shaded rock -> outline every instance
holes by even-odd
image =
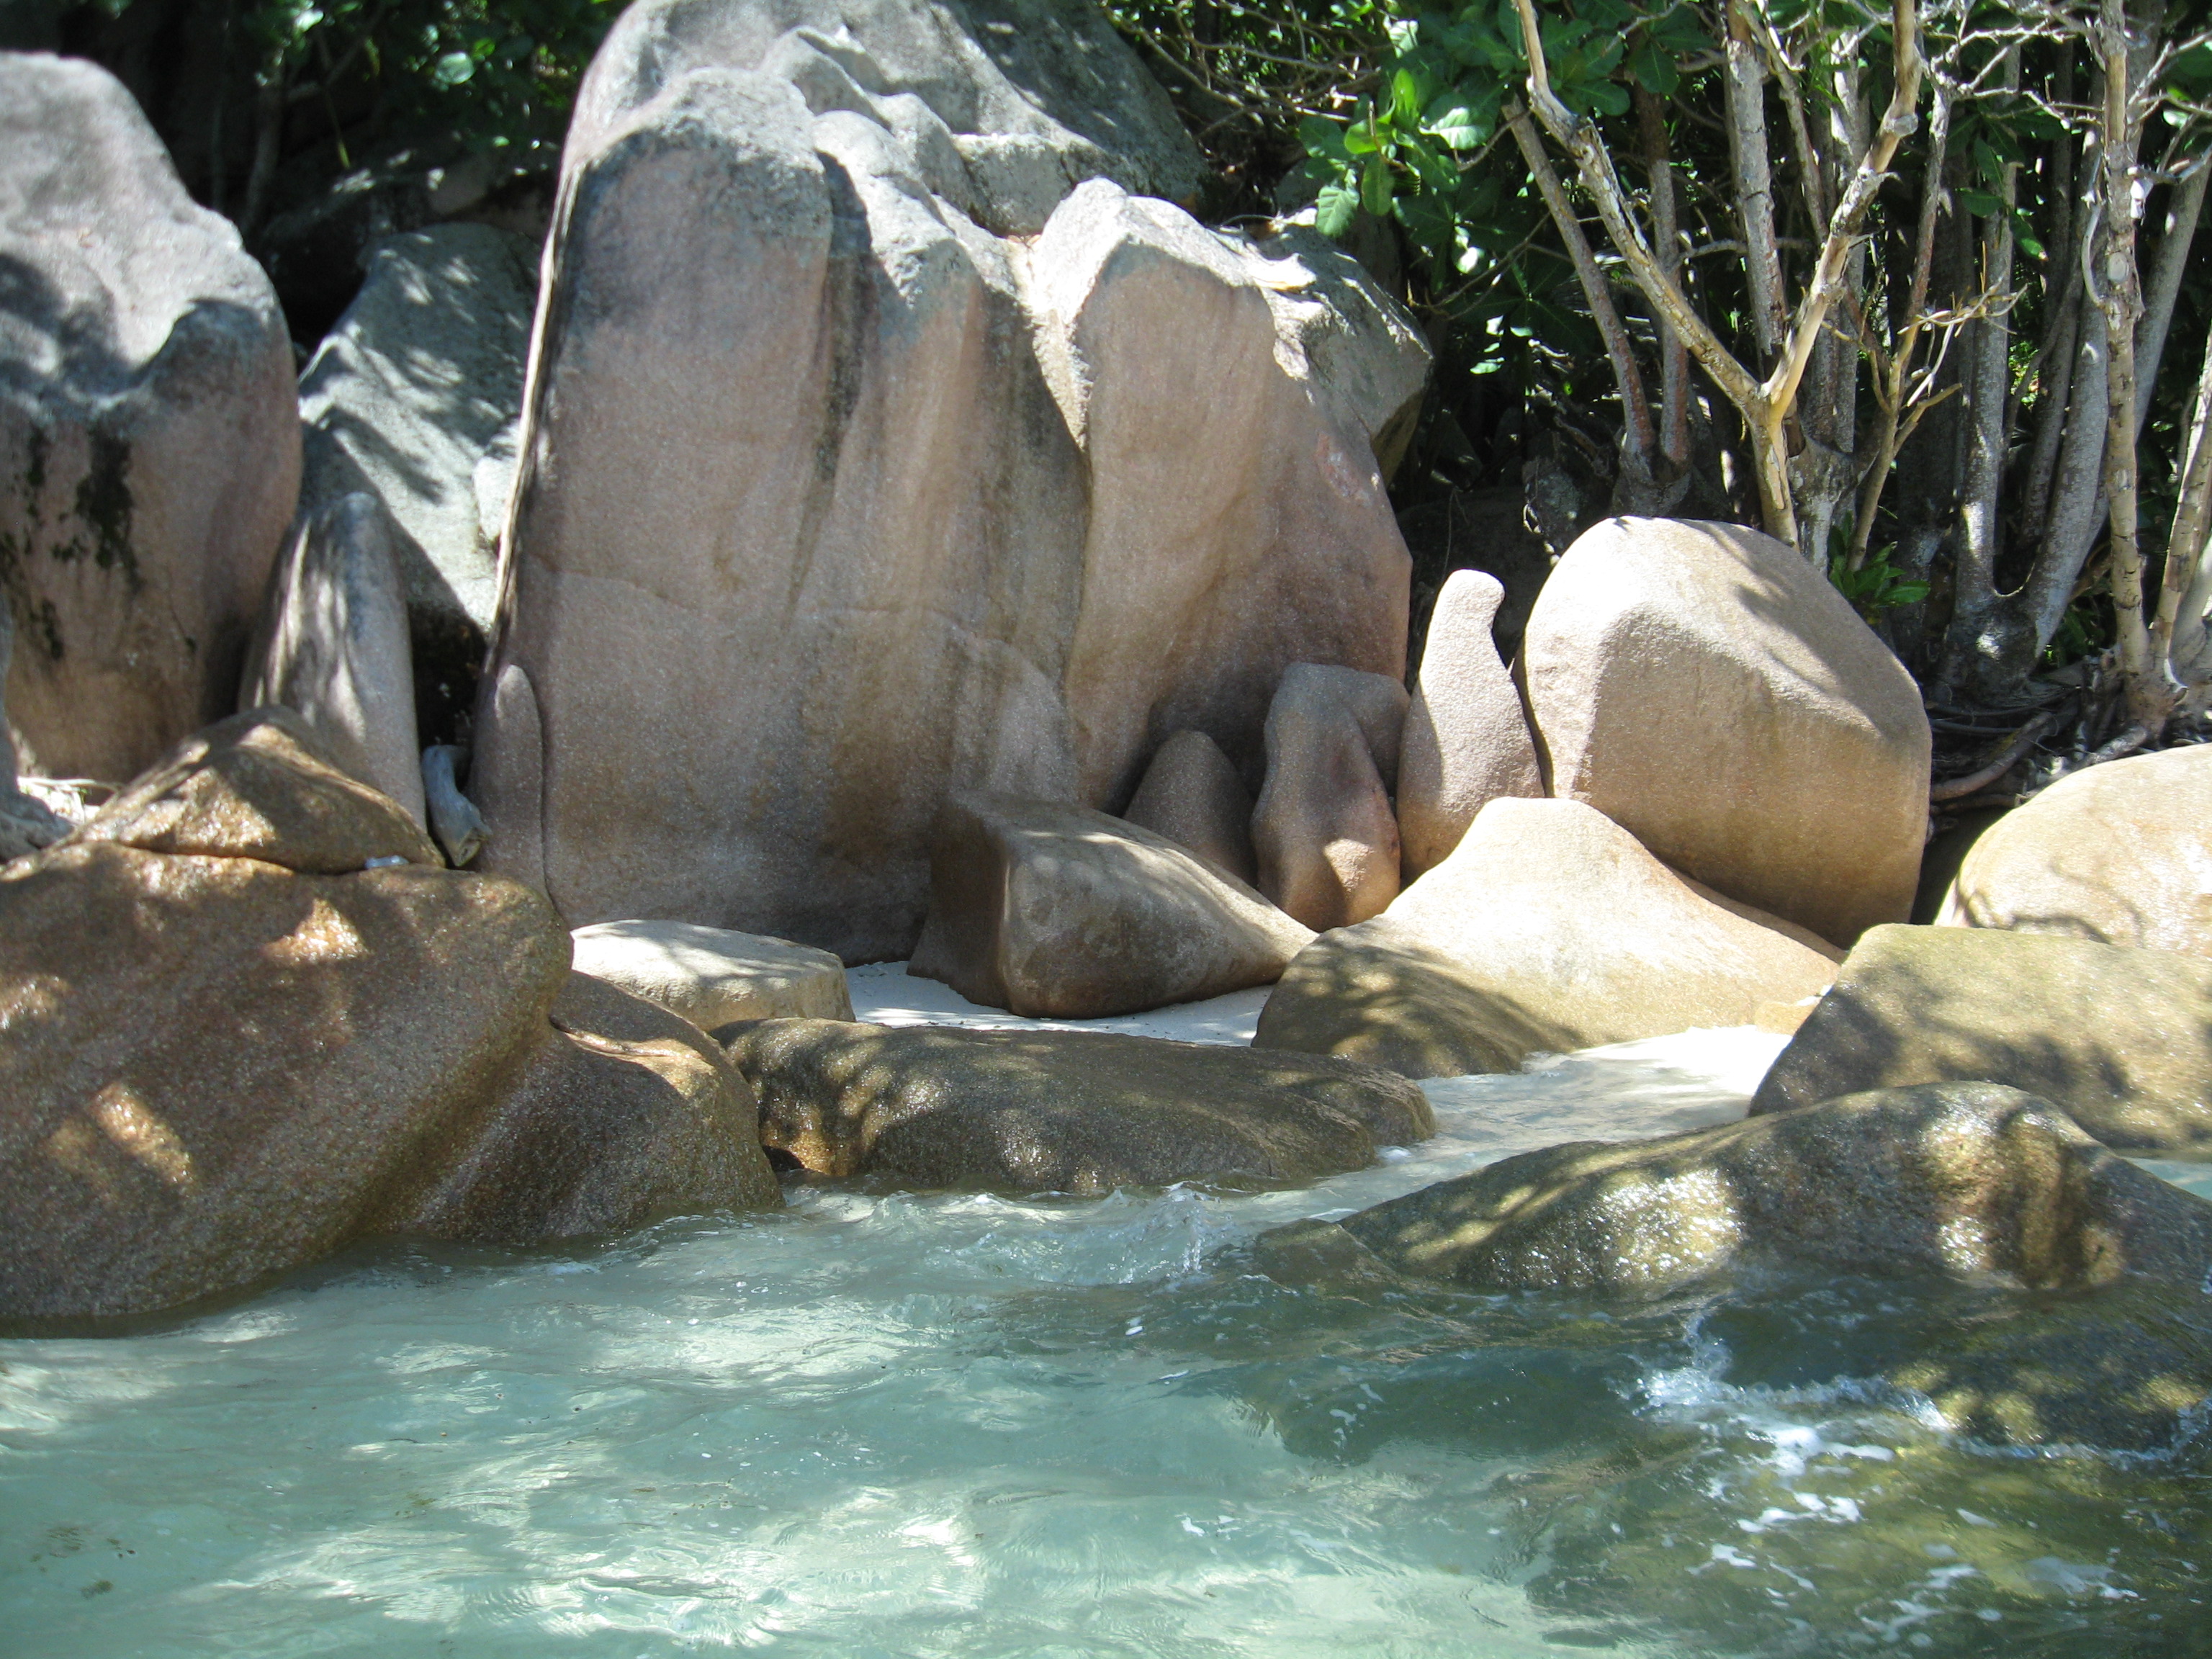
[[[1527,619],[1554,562],[1541,537],[1528,527],[1526,491],[1517,484],[1461,491],[1402,508],[1397,519],[1414,564],[1414,636],[1408,647],[1419,650],[1431,606],[1454,571],[1466,568],[1491,576],[1501,583],[1504,598],[1491,624],[1499,657],[1510,662],[1518,651]]]
[[[1614,518],[1587,532],[1562,556],[1531,614],[1522,648],[1528,708],[1554,794],[1598,807],[1668,864],[1735,897],[1844,944],[1874,924],[1903,921],[1910,912],[1926,822],[1931,736],[1913,679],[1818,570],[1774,538],[1735,525]]]
[[[1175,732],[1156,751],[1133,799],[1121,816],[1126,821],[1176,843],[1247,885],[1255,878],[1250,828],[1253,803],[1235,767],[1213,740],[1200,732]]]
[[[393,544],[429,729],[442,732],[473,701],[477,672],[497,602],[496,546],[505,510],[503,489],[487,515],[477,492],[477,471],[498,453],[511,465],[538,283],[538,250],[532,242],[486,225],[461,223],[388,237],[372,250],[362,289],[318,348],[300,383],[304,441],[303,506],[316,509],[357,490],[377,495],[392,517]]]
[[[456,777],[457,758],[466,753],[454,745],[433,745],[424,748],[420,760],[422,785],[432,833],[453,868],[466,867],[483,846],[487,832],[481,814],[460,791]]]
[[[247,660],[238,702],[246,710],[280,704],[297,714],[333,762],[398,804],[420,827],[426,823],[405,607],[393,558],[391,519],[375,496],[356,492],[331,499],[304,519],[274,573],[258,634]]]
[[[2212,966],[2200,958],[2071,939],[1979,929],[1887,927],[1869,932],[1837,970],[1837,980],[1767,1073],[1750,1107],[1753,1115],[1785,1111],[1857,1091],[1973,1079],[2006,1084],[2053,1101],[2092,1135],[2116,1148],[2212,1158]]]
[[[786,1019],[744,1026],[731,1033],[730,1054],[761,1097],[763,1139],[819,1174],[886,1176],[927,1186],[1093,1194],[1125,1185],[1158,1186],[1181,1181],[1273,1186],[1365,1166],[1382,1146],[1417,1141],[1434,1132],[1425,1097],[1401,1079],[1354,1064],[1098,1032],[970,1030],[941,1027],[894,1028],[839,1022]]]
[[[2212,957],[2212,744],[2200,744],[2107,763],[2065,778],[1997,821],[1972,844],[1947,896],[1938,925],[2008,929]]]
[[[1397,680],[1346,668],[1298,662],[1286,669],[1269,710],[1265,732],[1267,775],[1251,822],[1261,890],[1292,917],[1317,931],[1366,921],[1386,908],[1399,891],[1400,836],[1389,793],[1396,781],[1407,695]]]
[[[60,840],[75,826],[43,799],[21,788],[14,746],[4,716],[4,708],[0,708],[0,764],[4,764],[4,776],[0,776],[0,860],[15,858]],[[14,640],[14,625],[10,607],[0,602],[0,692],[4,690]]]
[[[628,921],[589,926],[573,933],[574,970],[669,1011],[706,1032],[732,1022],[786,1017],[851,1020],[854,1013],[843,966],[835,954],[761,936],[665,921]]]
[[[362,870],[372,861],[398,860],[441,869],[445,861],[421,829],[390,799],[339,769],[325,757],[301,717],[286,708],[264,708],[238,714],[188,738],[159,765],[121,792],[71,838],[76,843],[112,842],[156,853],[258,860],[306,874],[338,874]]]
[[[451,1158],[435,1187],[385,1222],[393,1231],[482,1243],[526,1243],[623,1231],[672,1214],[781,1206],[781,1188],[759,1143],[759,1110],[749,1085],[690,1022],[610,984],[573,972],[551,1006],[551,1017],[467,1146]]]
[[[1802,1261],[1828,1271],[1885,1275],[1998,1275],[2030,1287],[2087,1288],[2131,1279],[2196,1291],[2212,1266],[2212,1204],[2150,1175],[2100,1145],[2047,1101],[1997,1085],[1972,1082],[1856,1093],[1799,1111],[1636,1143],[1576,1142],[1512,1158],[1333,1223],[1302,1223],[1281,1243],[1310,1257],[1330,1254],[1313,1233],[1334,1225],[1393,1269],[1481,1290],[1559,1289],[1627,1296],[1661,1295],[1735,1267]]]
[[[1500,798],[1486,805],[1446,860],[1408,887],[1380,918],[1319,937],[1288,966],[1261,1014],[1255,1046],[1343,1054],[1418,1077],[1516,1070],[1532,1052],[1564,1051],[1698,1027],[1752,1024],[1761,1005],[1819,994],[1834,975],[1833,952],[1814,935],[1705,890],[1667,868],[1599,811],[1577,802]]]
[[[907,955],[925,911],[931,825],[951,793],[977,789],[1102,807],[1127,799],[1144,758],[1167,732],[1206,730],[1248,774],[1267,696],[1285,665],[1303,659],[1401,672],[1406,565],[1373,456],[1418,393],[1425,353],[1391,304],[1322,244],[1223,236],[1134,190],[1180,198],[1199,181],[1197,155],[1134,56],[1087,4],[891,0],[866,9],[650,0],[623,14],[584,82],[570,133],[532,396],[525,415],[494,683],[478,717],[473,793],[492,831],[484,866],[541,882],[572,924],[658,914],[796,939],[860,962]],[[639,790],[640,752],[687,781],[681,790]],[[498,689],[508,668],[526,672],[531,706]]]
[[[908,972],[948,983],[969,1000],[1030,1017],[1073,1018],[1103,1017],[1195,1000],[1273,980],[1312,934],[1256,893],[1162,837],[1103,813],[1000,796],[957,795],[941,811],[932,851],[931,906]]]
[[[1483,805],[1498,796],[1541,797],[1546,792],[1520,696],[1494,643],[1492,629],[1505,591],[1496,579],[1475,570],[1460,570],[1445,580],[1431,615],[1415,690],[1406,718],[1396,805],[1401,838],[1401,872],[1407,882],[1443,860]]]
[[[113,780],[133,776],[179,738],[233,708],[246,643],[296,499],[300,460],[291,349],[272,289],[228,221],[193,205],[139,107],[118,82],[88,62],[0,53],[0,263],[10,274],[0,302],[0,584],[22,630],[4,696],[23,767],[33,772]]]

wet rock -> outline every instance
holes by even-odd
[[[304,519],[276,568],[238,698],[243,709],[280,704],[299,714],[322,748],[344,769],[397,802],[420,827],[426,822],[405,606],[393,557],[392,521],[376,496],[358,493],[335,497]]]
[[[1268,695],[1286,663],[1304,659],[1401,672],[1407,568],[1374,457],[1419,390],[1425,352],[1387,300],[1319,241],[1217,235],[1167,202],[1196,189],[1198,157],[1138,60],[1090,6],[1018,0],[978,8],[902,0],[857,12],[653,0],[623,14],[585,81],[568,142],[532,409],[526,410],[495,682],[478,720],[473,793],[492,831],[483,865],[543,884],[572,925],[655,914],[796,939],[860,962],[908,955],[927,906],[928,840],[939,806],[963,789],[1099,806],[1126,801],[1164,732],[1206,730],[1249,775]],[[686,787],[640,790],[635,762],[647,751]],[[500,688],[520,668],[531,701]]]
[[[1286,670],[1270,707],[1265,732],[1267,776],[1251,820],[1261,890],[1288,914],[1315,931],[1346,927],[1381,913],[1399,891],[1400,836],[1389,794],[1396,781],[1407,695],[1395,679],[1346,668],[1298,662]]]
[[[2212,744],[2198,744],[2104,763],[2063,779],[1996,822],[1972,844],[1947,898],[1938,925],[2008,929],[2212,957]]]
[[[714,1045],[685,1019],[599,979],[572,972],[552,1006],[550,1019],[466,1147],[450,1158],[436,1186],[385,1223],[391,1231],[479,1243],[531,1243],[624,1231],[669,1215],[781,1206],[780,1186],[759,1141],[759,1112],[751,1089]]]
[[[1256,876],[1250,829],[1253,803],[1235,767],[1213,740],[1202,732],[1184,731],[1173,733],[1157,750],[1123,817],[1128,822],[1175,842],[1241,882],[1250,884]]]
[[[316,352],[300,381],[301,414],[304,427],[303,505],[317,508],[357,490],[374,494],[387,509],[428,727],[441,733],[469,706],[497,599],[496,546],[506,506],[503,489],[489,502],[478,500],[477,471],[503,454],[510,470],[538,282],[538,248],[526,239],[481,224],[449,224],[387,238],[374,246],[362,289]]]
[[[1546,792],[1520,696],[1493,641],[1493,623],[1505,591],[1495,578],[1474,570],[1460,570],[1448,578],[1437,599],[1405,727],[1396,804],[1404,878],[1409,882],[1446,858],[1484,804],[1498,796],[1541,797]]]
[[[1379,918],[1321,935],[1291,963],[1262,1011],[1255,1046],[1346,1055],[1419,1077],[1516,1070],[1531,1052],[1570,1050],[1698,1027],[1753,1024],[1762,1004],[1818,994],[1835,972],[1832,951],[1812,934],[1713,893],[1670,871],[1600,812],[1577,802],[1500,798],[1485,806],[1447,860],[1407,888]]]
[[[1904,921],[1911,910],[1925,826],[1931,736],[1914,681],[1820,572],[1778,541],[1737,526],[1616,517],[1587,532],[1562,556],[1531,614],[1523,646],[1528,708],[1555,794],[1596,806],[1670,866],[1734,897],[1846,945],[1870,925]]]
[[[1791,1261],[1869,1275],[1995,1275],[2030,1288],[2083,1289],[2130,1281],[2197,1290],[2212,1267],[2212,1204],[2145,1172],[2093,1139],[2051,1103],[2003,1085],[1975,1082],[1867,1091],[1797,1111],[1638,1143],[1575,1142],[1515,1157],[1333,1223],[1308,1223],[1268,1237],[1274,1249],[1317,1259],[1352,1254],[1321,1230],[1334,1226],[1391,1269],[1480,1290],[1558,1289],[1634,1297],[1661,1295],[1735,1268]]]
[[[114,781],[133,776],[190,731],[233,708],[247,641],[296,501],[300,453],[291,349],[273,290],[227,220],[193,205],[140,109],[118,81],[87,62],[36,55],[0,54],[0,263],[11,273],[0,303],[0,585],[22,627],[4,696],[26,770]]]
[[[1191,1181],[1258,1187],[1310,1179],[1368,1164],[1382,1146],[1417,1141],[1434,1132],[1431,1112],[1419,1090],[1400,1079],[1352,1063],[1097,1032],[987,1032],[939,1027],[896,1028],[814,1019],[765,1022],[730,1031],[730,1054],[761,1097],[763,1141],[819,1174],[885,1176],[930,1187],[1083,1193]]]
[[[933,846],[931,904],[908,972],[948,983],[969,1000],[1030,1017],[1070,1018],[1103,1017],[1194,1000],[1273,981],[1312,934],[1255,892],[1161,836],[1097,811],[999,796],[957,795],[943,808]]]
[[[1837,980],[1771,1068],[1751,1104],[1754,1115],[1799,1109],[1844,1092],[1981,1079],[2023,1089],[2055,1103],[2091,1134],[2115,1148],[2212,1158],[2212,966],[2201,958],[2068,938],[1971,928],[1886,927],[1868,933],[1837,970]]]
[[[703,1031],[734,1022],[781,1018],[851,1020],[853,1011],[843,965],[834,954],[777,939],[667,921],[628,921],[595,925],[574,931],[574,969],[676,1014]]]

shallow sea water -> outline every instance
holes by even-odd
[[[0,1341],[0,1653],[60,1659],[149,1655],[656,1656],[750,1649],[842,1656],[1381,1656],[2212,1653],[2203,1601],[2212,1559],[2212,1463],[2195,1440],[2157,1457],[2002,1454],[1938,1432],[1913,1400],[1867,1383],[1865,1356],[1973,1316],[1991,1291],[1839,1281],[1751,1286],[1656,1306],[1410,1291],[1364,1299],[1278,1285],[1253,1271],[1249,1241],[1270,1225],[1359,1207],[1516,1152],[1577,1137],[1650,1135],[1737,1116],[1779,1040],[1747,1030],[1683,1034],[1431,1085],[1442,1132],[1364,1170],[1290,1193],[1138,1192],[1087,1200],[897,1194],[848,1183],[793,1186],[786,1214],[675,1222],[596,1247],[524,1252],[364,1249],[231,1309],[121,1339]],[[938,988],[880,969],[854,975],[864,1016],[988,1020]],[[1251,994],[1148,1019],[1160,1033],[1243,1040],[1258,1001]],[[2203,1166],[2160,1166],[2205,1189]]]

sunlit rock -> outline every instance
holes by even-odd
[[[1131,823],[1172,841],[1249,885],[1256,875],[1250,828],[1253,802],[1236,769],[1213,740],[1200,732],[1182,731],[1172,734],[1152,756],[1136,793],[1121,816]]]
[[[778,939],[667,921],[623,921],[578,928],[573,934],[574,969],[669,1011],[705,1031],[736,1021],[779,1018],[852,1018],[854,1012],[843,966],[835,954]]]
[[[1400,835],[1389,794],[1397,781],[1407,693],[1395,678],[1309,662],[1287,668],[1271,702],[1265,728],[1266,778],[1251,819],[1260,889],[1288,914],[1316,931],[1347,927],[1380,914],[1399,893]]]
[[[1483,805],[1498,796],[1540,797],[1546,793],[1519,692],[1498,653],[1492,629],[1505,590],[1495,577],[1480,570],[1453,571],[1437,597],[1405,727],[1396,795],[1403,877],[1409,882],[1448,857]]]

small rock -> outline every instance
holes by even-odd
[[[455,745],[434,744],[424,749],[420,761],[422,786],[432,833],[454,868],[468,866],[485,845],[488,833],[481,814],[459,787],[455,768],[464,763],[466,751]]]
[[[1405,727],[1396,806],[1401,836],[1401,872],[1407,882],[1443,861],[1485,804],[1498,796],[1540,797],[1546,793],[1519,693],[1498,653],[1492,628],[1505,591],[1495,577],[1478,571],[1461,569],[1449,576],[1437,596]]]
[[[2198,957],[2068,938],[1987,929],[1890,926],[1869,931],[1839,967],[1835,981],[1770,1070],[1751,1103],[1753,1115],[1791,1110],[1846,1092],[1973,1079],[2008,1084],[2054,1102],[2090,1133],[2112,1147],[2185,1157],[2212,1158],[2212,964]]]
[[[1273,980],[1312,934],[1255,892],[1159,836],[1097,811],[993,795],[958,795],[941,811],[933,847],[930,909],[908,972],[946,982],[971,1001],[1030,1017],[1070,1018],[1105,1017],[1204,999]]]
[[[1251,823],[1261,890],[1291,916],[1317,931],[1353,925],[1382,912],[1399,891],[1399,830],[1389,791],[1395,785],[1407,696],[1402,685],[1387,677],[1337,666],[1297,662],[1286,670],[1271,705],[1265,730],[1267,775]]]
[[[1971,846],[1947,899],[1937,925],[2014,930],[2212,957],[2212,744],[2199,744],[2104,763],[2063,779],[1993,824]]]
[[[1188,729],[1172,734],[1155,753],[1123,817],[1126,821],[1179,844],[1238,881],[1249,885],[1256,877],[1250,826],[1254,804],[1232,763],[1210,737]]]
[[[729,1031],[731,1056],[761,1097],[763,1141],[822,1175],[883,1175],[931,1187],[1094,1194],[1127,1185],[1156,1187],[1188,1180],[1248,1187],[1279,1185],[1366,1166],[1382,1146],[1416,1142],[1433,1133],[1432,1114],[1418,1088],[1389,1074],[1349,1062],[1098,1032],[970,1030],[940,1027],[896,1028],[822,1020],[776,1020]]]
[[[1812,934],[1712,893],[1673,872],[1596,810],[1576,802],[1500,797],[1486,805],[1446,861],[1415,882],[1377,919],[1321,935],[1291,963],[1262,1011],[1255,1046],[1342,1054],[1419,1077],[1516,1070],[1532,1052],[1570,1050],[1698,1027],[1751,1024],[1761,1003],[1818,994],[1834,974],[1833,951]]]
[[[704,1031],[735,1022],[793,1017],[850,1021],[853,1011],[843,965],[835,954],[772,938],[666,921],[627,921],[597,924],[574,931],[574,969],[671,1012]]]

